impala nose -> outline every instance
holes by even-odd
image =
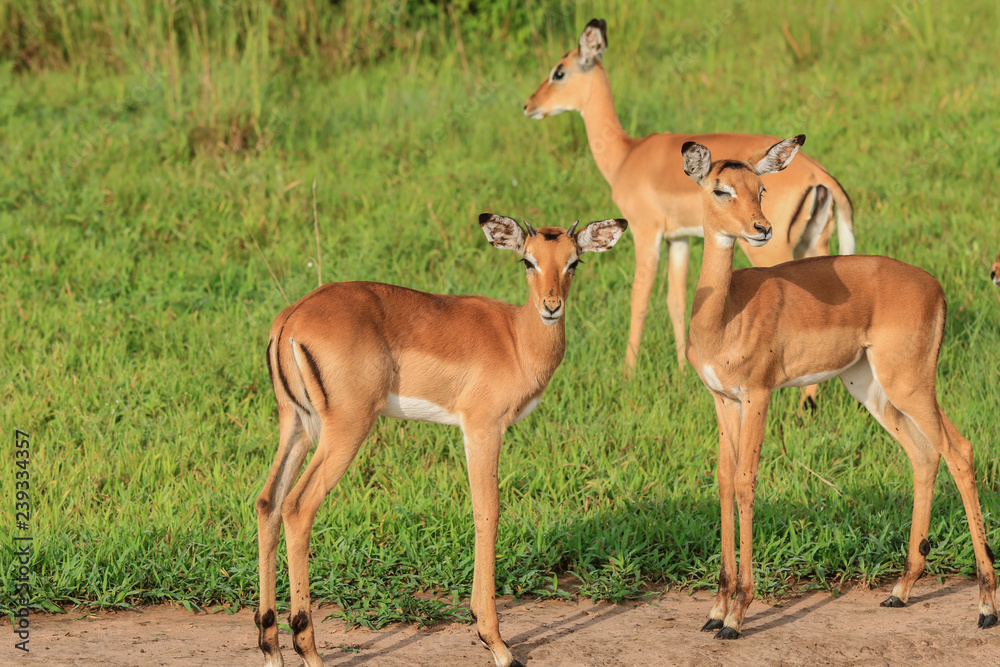
[[[561,317],[563,304],[562,299],[555,297],[546,297],[542,303],[543,308],[540,314],[544,322],[549,325],[553,324]]]
[[[754,223],[754,228],[758,233],[767,237],[770,238],[771,234],[771,227],[766,227],[758,223]]]

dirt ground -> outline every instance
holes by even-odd
[[[756,600],[749,609],[741,640],[716,642],[710,633],[698,632],[711,605],[711,592],[669,592],[646,601],[623,604],[524,600],[500,602],[501,630],[516,657],[527,665],[594,666],[671,665],[938,665],[1000,665],[1000,627],[984,631],[976,628],[978,594],[974,582],[962,580],[937,581],[927,578],[918,583],[906,609],[885,609],[877,604],[888,595],[888,589],[852,590],[835,597],[826,593],[810,593],[787,598],[771,605]],[[178,607],[160,606],[128,612],[31,616],[29,655],[14,649],[15,639],[6,619],[1,627],[0,664],[136,666],[140,665],[262,665],[251,610],[234,614],[193,614]],[[320,622],[316,639],[325,664],[338,667],[411,665],[493,666],[489,652],[480,646],[472,625],[442,624],[421,629],[401,624],[375,632],[358,629],[345,631],[342,621]],[[301,664],[287,635],[282,634],[282,650],[288,665]],[[323,619],[330,610],[316,608],[313,619]]]

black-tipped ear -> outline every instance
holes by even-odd
[[[688,141],[683,144],[681,151],[683,160],[683,164],[685,173],[693,178],[699,185],[708,174],[711,166],[711,155],[708,148],[696,142]]]
[[[491,244],[499,249],[508,249],[513,250],[519,254],[523,252],[524,243],[526,236],[525,232],[515,220],[507,217],[483,212],[479,217],[479,222],[484,233]]]
[[[588,23],[588,27],[596,28],[600,30],[601,37],[603,44],[605,51],[608,46],[607,31],[607,25],[606,20],[594,18]]]
[[[757,154],[748,161],[754,168],[757,174],[761,175],[779,172],[788,166],[800,147],[804,144],[806,138],[804,133],[784,140]]]
[[[593,19],[588,24],[581,35],[579,42],[579,62],[582,68],[588,69],[594,65],[607,48],[606,23],[604,19]]]
[[[580,253],[591,252],[603,252],[612,248],[617,242],[629,225],[625,219],[609,219],[589,223],[575,235],[575,239]]]

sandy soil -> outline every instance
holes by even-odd
[[[711,592],[668,593],[640,602],[616,605],[586,601],[500,601],[501,629],[516,658],[530,665],[630,666],[635,665],[893,665],[997,665],[1000,661],[1000,627],[984,631],[976,628],[978,596],[974,582],[953,579],[942,584],[926,578],[917,585],[906,609],[879,608],[889,589],[851,590],[837,597],[823,593],[810,593],[767,604],[756,600],[749,609],[743,639],[717,642],[711,634],[698,632],[711,605]],[[251,611],[234,614],[192,614],[180,608],[163,606],[118,613],[35,615],[31,617],[30,655],[16,650],[9,621],[3,621],[0,664],[91,665],[262,665]],[[327,621],[317,627],[318,646],[325,664],[338,667],[408,665],[436,665],[488,667],[494,664],[488,652],[479,645],[473,626],[444,624],[426,628],[398,625],[376,632],[357,629],[347,632],[341,622]],[[301,664],[283,633],[282,650],[288,665]],[[329,610],[314,609],[314,619],[324,619]]]

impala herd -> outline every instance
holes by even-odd
[[[525,267],[528,297],[520,307],[481,296],[438,295],[376,282],[330,283],[305,296],[280,313],[271,328],[266,357],[278,407],[280,435],[277,453],[257,502],[261,604],[255,618],[266,666],[282,666],[276,610],[276,556],[281,527],[285,531],[292,599],[289,620],[294,648],[308,667],[320,666],[311,616],[308,569],[310,534],[319,506],[348,468],[379,415],[458,426],[463,434],[475,525],[475,552],[471,607],[480,639],[500,667],[520,665],[500,635],[495,602],[495,549],[499,517],[498,462],[504,431],[534,410],[564,355],[566,300],[582,254],[612,249],[627,227],[633,231],[636,258],[625,374],[633,373],[662,243],[668,242],[668,305],[681,370],[689,361],[714,398],[719,434],[718,482],[721,507],[721,561],[718,592],[703,629],[724,640],[740,637],[746,610],[753,598],[752,524],[755,488],[769,400],[775,388],[806,387],[803,400],[815,407],[815,384],[836,376],[903,448],[911,462],[914,479],[913,513],[904,572],[882,607],[903,607],[925,566],[934,482],[942,455],[961,493],[972,539],[979,582],[978,627],[997,625],[996,578],[977,493],[971,443],[961,435],[937,403],[935,376],[947,308],[939,282],[921,269],[882,256],[855,256],[851,202],[842,187],[819,163],[798,152],[806,136],[784,139],[746,134],[655,134],[640,140],[626,136],[615,112],[602,56],[607,47],[606,22],[594,19],[585,27],[577,48],[563,56],[524,107],[525,115],[538,119],[572,110],[581,112],[595,163],[611,187],[613,201],[627,218],[537,229],[500,215],[483,213],[478,221],[490,245],[516,253]],[[685,314],[689,238],[704,237],[704,254],[686,339]],[[756,268],[732,270],[737,243]],[[827,256],[835,219],[841,256]],[[735,515],[739,513],[740,559],[737,568]],[[990,277],[1000,287],[1000,255]]]

